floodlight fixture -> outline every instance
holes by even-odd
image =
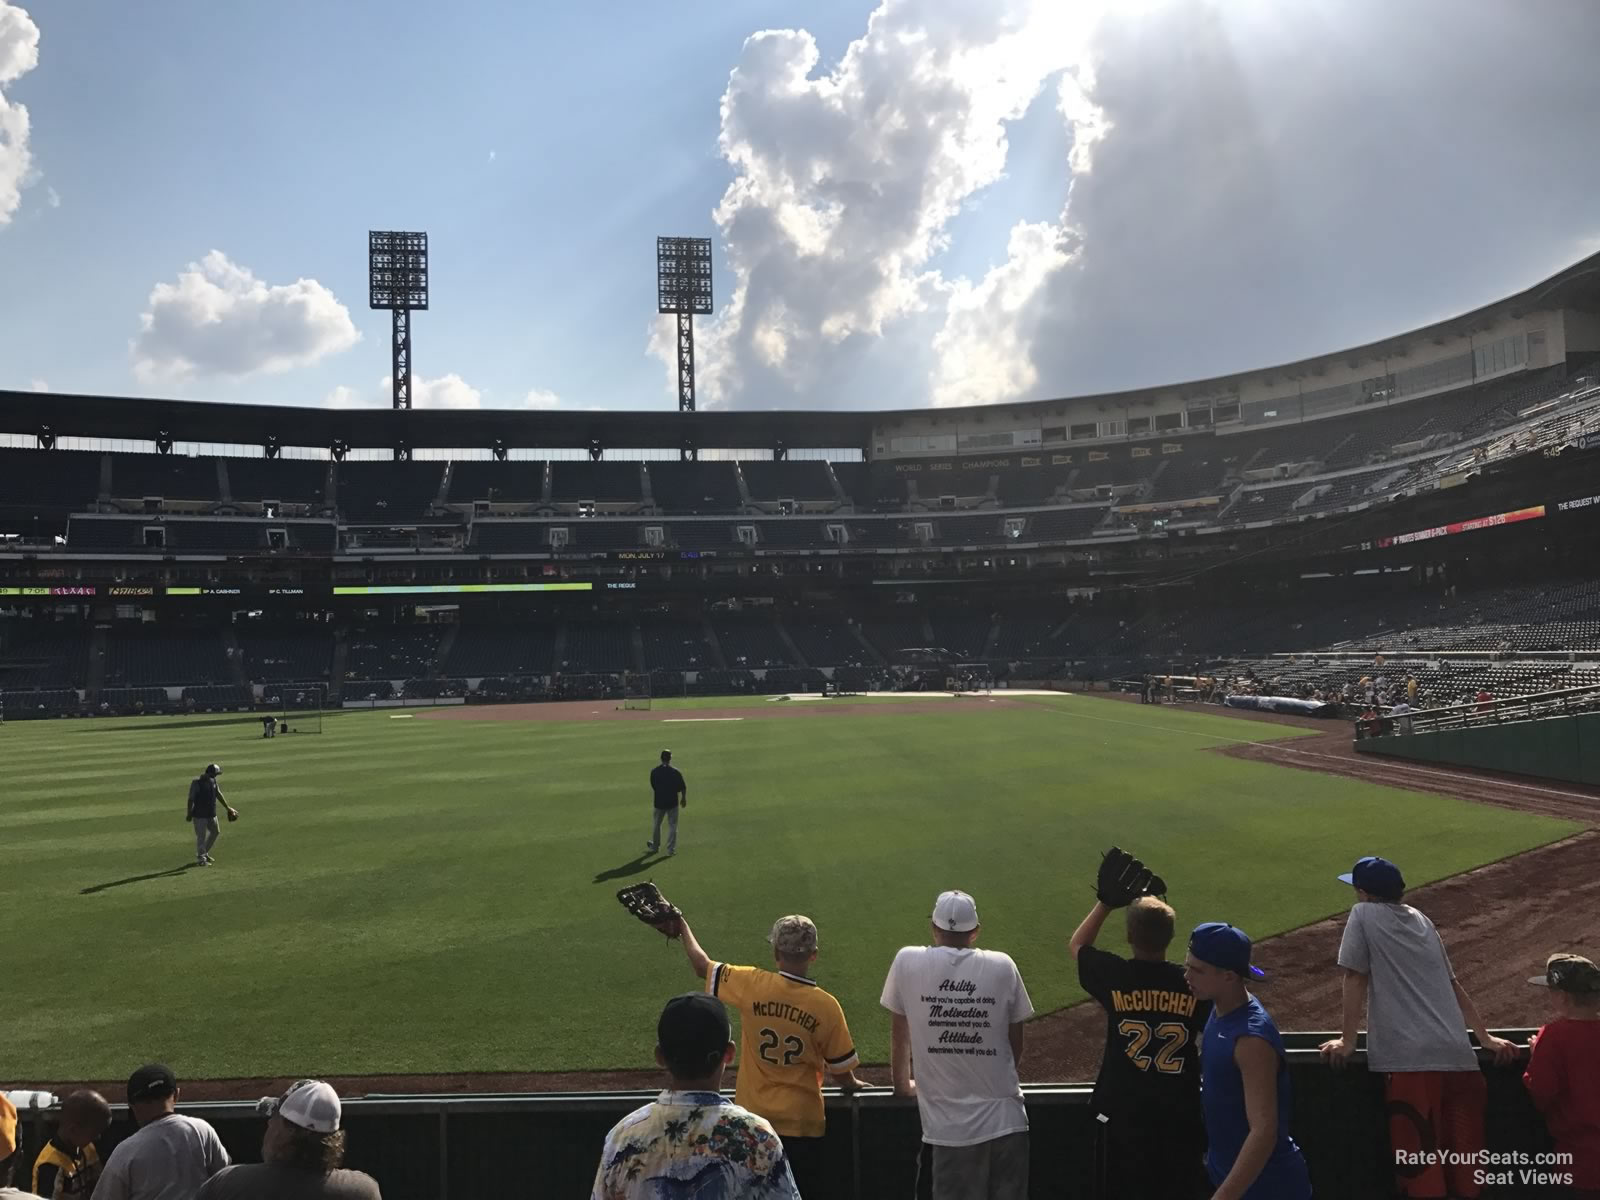
[[[658,288],[658,314],[676,314],[678,330],[678,370],[679,412],[695,412],[695,373],[692,320],[694,315],[709,315],[712,311],[712,247],[710,238],[657,237]],[[683,457],[693,457],[693,451],[686,450]]]
[[[408,409],[412,406],[410,312],[429,309],[428,260],[428,236],[425,232],[403,231],[369,231],[369,308],[376,310],[389,310],[393,313],[391,378],[394,409]]]

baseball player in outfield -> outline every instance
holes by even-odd
[[[664,749],[660,755],[660,763],[651,771],[650,780],[653,796],[653,822],[652,833],[646,848],[649,853],[655,853],[659,849],[662,821],[666,820],[668,827],[667,856],[675,855],[679,808],[686,808],[686,783],[681,772],[671,765],[672,752]]]
[[[210,852],[220,832],[217,816],[217,808],[219,803],[227,813],[229,821],[237,821],[239,813],[227,804],[217,782],[222,767],[215,763],[210,763],[203,773],[191,782],[188,796],[186,820],[193,823],[196,842],[197,866],[211,866],[213,862]]]
[[[685,919],[676,924],[690,966],[705,983],[706,992],[740,1011],[741,1045],[735,1102],[766,1119],[782,1138],[801,1196],[821,1195],[825,1117],[821,1088],[824,1071],[837,1086],[851,1092],[873,1086],[854,1074],[859,1061],[840,1003],[807,974],[817,957],[817,929],[808,916],[792,915],[779,918],[768,935],[777,971],[713,961],[699,945]]]

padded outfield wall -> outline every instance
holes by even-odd
[[[1468,767],[1600,786],[1600,712],[1452,729],[1419,731],[1412,734],[1363,739],[1354,744],[1358,752],[1419,762]]]

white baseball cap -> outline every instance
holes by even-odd
[[[330,1134],[339,1131],[342,1112],[341,1101],[335,1089],[325,1082],[314,1080],[300,1080],[291,1086],[282,1097],[265,1097],[257,1104],[257,1113],[268,1116],[277,1115],[290,1123],[308,1131],[323,1134]]]
[[[968,893],[952,890],[941,893],[937,899],[932,915],[932,922],[941,929],[952,932],[966,932],[976,929],[979,924],[976,902]]]

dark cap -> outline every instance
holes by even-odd
[[[671,1070],[678,1075],[698,1074],[711,1069],[726,1049],[731,1037],[730,1021],[722,1002],[704,993],[680,994],[667,1002],[658,1021],[658,1045]]]
[[[1263,978],[1265,973],[1251,964],[1251,940],[1243,931],[1229,924],[1220,922],[1206,922],[1193,929],[1189,943],[1189,952],[1201,961],[1248,978]]]
[[[140,1067],[129,1077],[127,1088],[127,1097],[130,1105],[136,1102],[160,1098],[174,1093],[177,1089],[176,1077],[169,1067],[160,1063],[152,1063]]]
[[[672,755],[671,749],[663,749],[660,754],[661,761],[666,761],[670,759]]]
[[[1386,900],[1397,901],[1404,895],[1405,883],[1401,870],[1393,863],[1378,856],[1366,856],[1357,861],[1350,872],[1338,876],[1338,880]]]
[[[210,763],[205,769],[204,774],[214,776],[220,774],[222,769],[217,763]]]
[[[1600,967],[1586,957],[1569,953],[1555,953],[1548,958],[1545,975],[1532,977],[1530,982],[1547,986],[1551,989],[1581,996],[1591,996],[1600,995]]]

